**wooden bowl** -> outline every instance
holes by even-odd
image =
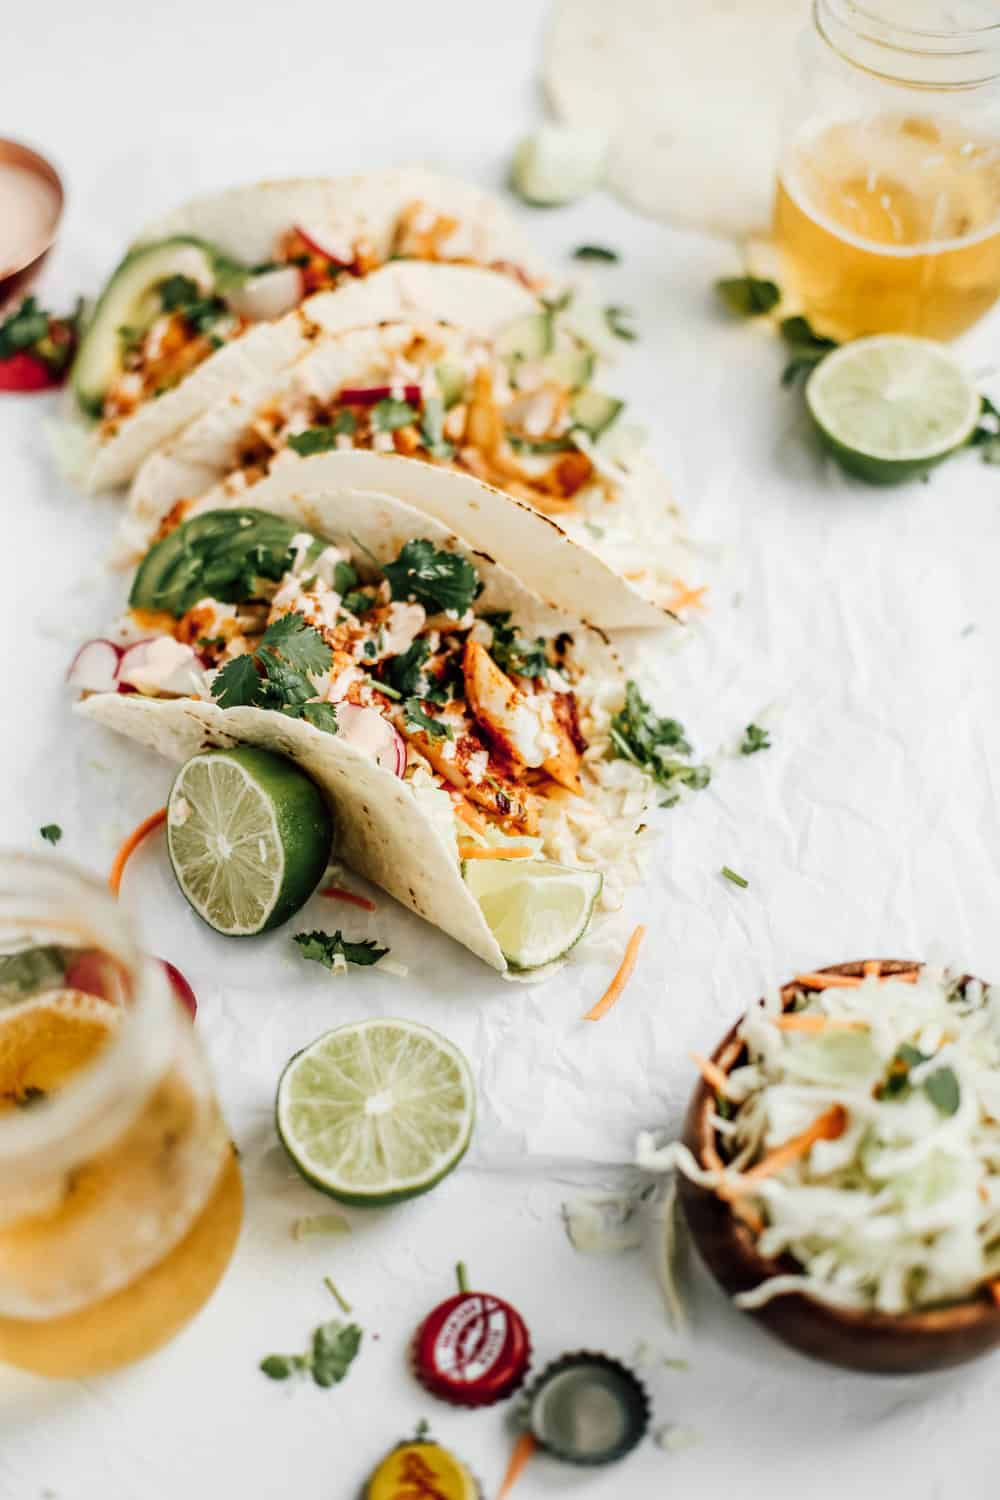
[[[785,1343],[815,1358],[850,1369],[882,1374],[906,1374],[945,1369],[974,1359],[1000,1344],[1000,1308],[985,1291],[968,1300],[901,1315],[833,1308],[802,1294],[786,1294],[747,1314]],[[701,1257],[724,1290],[731,1295],[748,1291],[774,1276],[802,1271],[791,1255],[772,1260],[759,1254],[752,1232],[712,1190],[697,1185],[678,1172],[678,1191],[690,1230]],[[695,1089],[685,1121],[684,1142],[702,1166],[719,1143],[710,1120],[717,1100],[703,1079]],[[746,1054],[736,1026],[725,1036],[712,1059],[727,1074]],[[921,968],[919,963],[885,959],[880,966],[883,976]],[[818,972],[861,976],[863,960],[831,966]],[[800,990],[793,982],[781,989],[783,1005],[789,1007]]]

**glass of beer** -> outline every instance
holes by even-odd
[[[202,1306],[224,1272],[237,1240],[242,1214],[242,1189],[238,1165],[191,1019],[178,1000],[160,963],[142,955],[129,919],[103,886],[55,858],[0,852],[0,1361],[48,1376],[81,1376],[115,1368],[148,1354],[172,1337]]]
[[[840,340],[880,332],[901,332],[948,340],[973,325],[1000,296],[1000,8],[989,0],[814,0],[812,30],[804,42],[801,68],[789,107],[776,197],[774,229],[787,286],[818,331]]]

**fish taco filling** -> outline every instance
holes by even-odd
[[[78,400],[86,414],[100,423],[100,439],[112,438],[121,422],[145,403],[172,389],[217,349],[237,338],[256,323],[273,321],[294,310],[308,297],[369,274],[393,260],[417,260],[459,265],[478,265],[507,274],[531,287],[529,274],[509,261],[482,262],[475,254],[475,235],[457,217],[436,212],[417,200],[403,206],[384,246],[378,247],[362,235],[352,239],[294,224],[278,237],[267,262],[244,266],[209,242],[183,235],[143,245],[129,253],[112,275],[96,307],[83,344],[75,386]]]
[[[418,537],[405,543],[395,560],[376,567],[363,548],[335,545],[264,511],[234,509],[204,513],[182,524],[152,548],[135,577],[128,610],[111,633],[118,659],[113,685],[116,692],[201,699],[225,709],[249,706],[277,710],[345,742],[408,784],[438,828],[445,831],[462,866],[482,860],[548,861],[594,874],[590,913],[619,907],[623,888],[639,875],[638,856],[650,782],[636,765],[617,757],[610,729],[624,693],[616,674],[590,666],[580,642],[568,633],[548,639],[523,633],[509,612],[481,612],[482,584],[470,559]]]

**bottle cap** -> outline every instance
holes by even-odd
[[[481,1500],[481,1491],[476,1481],[464,1464],[440,1445],[431,1441],[417,1440],[399,1445],[382,1461],[369,1480],[365,1500],[410,1500],[416,1496],[434,1496],[436,1500]]]
[[[596,1466],[620,1460],[638,1444],[648,1429],[650,1409],[647,1391],[630,1369],[600,1353],[581,1351],[568,1354],[546,1368],[524,1395],[527,1424],[541,1447],[553,1457],[577,1465]]]
[[[531,1346],[527,1328],[517,1311],[504,1300],[485,1293],[463,1291],[437,1306],[418,1329],[413,1342],[413,1367],[418,1380],[431,1394],[461,1407],[483,1407],[504,1399],[522,1385],[530,1362]]]

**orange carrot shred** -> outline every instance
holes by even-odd
[[[109,887],[114,895],[118,896],[124,870],[128,860],[149,833],[165,822],[167,815],[167,807],[162,807],[142,821],[124,840],[116,853],[108,878]]]
[[[810,972],[796,975],[794,982],[802,987],[819,990],[831,988],[852,988],[859,987],[862,982],[861,977],[836,974],[827,974]]]
[[[1000,1278],[995,1278],[987,1283],[988,1290],[994,1302],[1000,1306]]]
[[[327,898],[334,899],[357,906],[364,910],[371,912],[376,911],[376,904],[368,898],[338,886],[330,886],[321,890],[320,895]]]
[[[821,1140],[833,1140],[839,1138],[847,1127],[848,1115],[843,1106],[835,1104],[818,1116],[807,1128],[766,1155],[743,1175],[745,1181],[756,1181],[772,1175],[807,1153],[815,1143]]]
[[[701,1054],[693,1051],[688,1054],[697,1067],[704,1081],[717,1093],[728,1098],[728,1078],[725,1072],[715,1062]]]
[[[868,1024],[865,1020],[825,1016],[817,1013],[805,1013],[787,1012],[780,1015],[773,1015],[769,1017],[771,1024],[784,1031],[817,1034],[827,1031],[863,1031],[868,1029]]]
[[[620,997],[634,969],[637,960],[639,948],[646,932],[645,926],[640,924],[634,930],[629,940],[620,966],[603,996],[584,1016],[583,1020],[596,1021],[602,1018],[614,1005]]]
[[[707,585],[691,588],[686,585],[681,579],[672,579],[676,591],[668,602],[668,608],[675,613],[685,609],[691,609],[702,610],[706,608],[704,597],[707,591]]]
[[[514,1447],[509,1465],[495,1500],[504,1500],[511,1492],[516,1482],[520,1478],[539,1446],[537,1440],[532,1433],[526,1432],[520,1437]]]
[[[464,841],[458,844],[458,851],[461,859],[501,860],[524,859],[532,857],[536,851],[530,846],[516,846],[485,847]]]
[[[868,960],[863,965],[863,977],[881,977],[881,962],[877,960]]]
[[[471,828],[482,833],[488,831],[489,825],[486,820],[475,808],[470,805],[460,793],[452,793],[452,799],[456,816]]]

